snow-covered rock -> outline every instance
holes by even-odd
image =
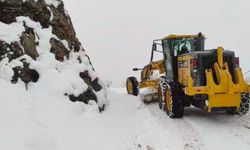
[[[80,101],[87,103],[91,100],[98,102],[99,106],[103,107],[106,102],[104,86],[99,79],[91,63],[89,58],[77,37],[70,18],[64,9],[64,3],[60,0],[1,0],[0,3],[0,80],[4,80],[8,82],[25,85],[27,90],[31,90],[35,89],[56,95],[68,97],[72,101]]]

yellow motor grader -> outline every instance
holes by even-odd
[[[161,39],[153,41],[150,62],[149,64],[142,68],[135,68],[132,70],[136,71],[141,70],[141,81],[138,82],[135,77],[128,77],[126,82],[127,92],[130,94],[137,96],[140,91],[148,91],[144,89],[149,89],[150,91],[141,94],[144,102],[149,103],[158,100],[160,109],[164,110],[172,118],[182,118],[184,111],[184,107],[188,107],[192,105],[201,109],[207,112],[216,111],[225,111],[234,114],[246,114],[249,109],[249,86],[245,81],[240,67],[239,66],[239,58],[235,56],[234,52],[229,50],[224,50],[221,46],[216,49],[204,50],[205,40],[205,36],[201,33],[194,35],[170,35]],[[154,57],[155,53],[162,53],[162,57],[160,60],[154,61]]]

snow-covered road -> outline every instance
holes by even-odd
[[[139,114],[139,117],[145,117],[143,118],[134,118],[135,120],[130,124],[137,124],[141,122],[141,128],[139,132],[137,128],[133,131],[138,133],[134,135],[136,135],[141,138],[134,143],[137,144],[145,148],[141,148],[146,150],[148,146],[156,150],[160,149],[197,150],[201,150],[208,149],[219,150],[223,149],[232,150],[238,149],[242,150],[246,150],[250,149],[250,117],[249,113],[246,115],[241,117],[237,115],[232,116],[225,113],[218,112],[212,113],[207,113],[203,112],[198,109],[194,108],[186,108],[184,117],[181,119],[171,119],[167,116],[165,112],[161,111],[156,104],[145,105],[140,102],[139,98],[127,95],[121,93],[125,93],[124,90],[115,90],[116,93],[122,94],[119,99],[125,100],[125,102],[118,100],[119,94],[112,93],[111,96],[115,94],[117,98],[112,98],[111,103],[115,101],[120,101],[121,105],[127,103],[134,103],[137,107],[134,113],[136,114],[130,116],[133,117]],[[123,109],[126,109],[132,111],[133,107],[131,108],[124,108],[128,105],[125,105]],[[134,149],[140,149],[138,148],[134,147]],[[134,133],[129,133],[132,135]]]
[[[0,100],[0,150],[212,150],[219,150],[223,149],[230,150],[250,150],[250,113],[242,117],[229,115],[225,113],[205,113],[194,108],[186,108],[183,119],[170,119],[165,113],[159,109],[157,104],[144,105],[138,97],[131,96],[126,94],[125,89],[109,89],[107,92],[109,103],[104,112],[99,113],[97,105],[93,102],[88,105],[79,102],[73,103],[69,101],[67,97],[51,95],[45,92],[33,90],[26,91],[17,85],[13,85],[1,80],[0,89],[6,91],[0,94],[5,98]]]

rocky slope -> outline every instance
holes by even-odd
[[[61,89],[59,94],[62,94],[69,97],[72,102],[79,101],[86,103],[90,100],[98,101],[99,106],[103,107],[105,103],[105,94],[104,85],[99,80],[91,63],[89,58],[77,37],[70,18],[64,8],[64,3],[60,0],[0,0],[0,78],[4,79],[13,83],[24,83],[27,90],[33,87],[34,83],[42,82],[46,79],[41,79],[42,77],[47,79],[52,84],[59,84]],[[47,87],[41,87],[41,90],[47,90]]]

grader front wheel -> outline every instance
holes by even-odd
[[[139,87],[137,79],[134,77],[129,77],[128,79],[127,77],[126,85],[127,93],[135,96],[138,96],[139,92]]]
[[[167,84],[168,84],[165,76],[162,76],[160,79],[160,81],[158,87],[158,94],[159,108],[163,110],[164,111],[166,110],[165,103],[165,93]]]

